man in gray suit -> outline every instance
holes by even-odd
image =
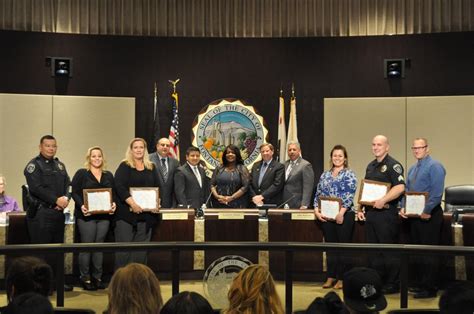
[[[176,170],[179,166],[179,163],[176,159],[169,157],[170,147],[170,141],[166,138],[162,138],[157,141],[156,147],[157,151],[150,155],[150,160],[155,164],[159,179],[159,193],[161,201],[161,208],[170,208],[175,207],[176,203],[174,197],[174,175]]]
[[[285,168],[281,163],[273,159],[274,149],[273,145],[269,143],[265,143],[260,146],[260,151],[262,158],[262,160],[254,164],[252,168],[251,175],[250,196],[252,201],[255,205],[272,204],[279,205],[282,201],[281,196],[281,192],[283,188],[285,176]]]
[[[288,151],[288,155],[290,159],[285,162],[285,185],[283,191],[283,201],[287,203],[291,209],[307,209],[310,205],[313,192],[314,182],[314,172],[311,164],[301,157],[301,151],[299,143],[290,141],[287,145]]]
[[[185,164],[178,168],[174,176],[174,189],[178,205],[184,205],[182,206],[198,209],[205,203],[210,194],[210,181],[206,174],[204,169],[199,165],[200,161],[200,152],[198,148],[190,146],[186,152],[186,158],[187,162]]]

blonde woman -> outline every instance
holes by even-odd
[[[127,149],[125,158],[121,163],[115,173],[115,180],[117,195],[117,210],[114,216],[115,226],[114,232],[116,242],[137,242],[150,241],[152,228],[156,221],[156,216],[154,213],[146,212],[135,202],[131,196],[129,189],[132,187],[158,187],[159,178],[157,173],[154,169],[154,165],[149,158],[146,141],[141,138],[134,138],[130,143]],[[122,252],[116,252],[115,259],[115,268],[117,269],[132,262],[146,264],[147,256],[147,251]]]
[[[108,314],[119,314],[123,313],[132,314],[159,314],[163,304],[159,280],[150,268],[144,265],[135,263],[130,264],[117,270],[111,280],[108,290],[109,303],[107,311]]]
[[[276,291],[274,280],[267,267],[259,265],[251,265],[239,273],[234,279],[228,292],[229,308],[223,312],[229,314],[283,314],[284,310],[279,297]]]
[[[102,148],[95,146],[88,149],[86,156],[85,168],[77,171],[72,180],[72,196],[75,202],[75,217],[82,243],[99,243],[104,241],[109,229],[110,221],[110,215],[105,214],[91,215],[84,204],[83,193],[83,189],[88,189],[111,188],[114,192],[115,188],[113,173],[105,170],[106,160]],[[91,290],[104,289],[105,287],[102,281],[102,273],[103,253],[99,252],[91,253],[82,251],[79,255],[80,282],[85,290]],[[117,208],[114,202],[111,207],[112,213]],[[91,259],[92,261],[92,272],[90,269]]]

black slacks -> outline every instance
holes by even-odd
[[[344,220],[342,225],[332,221],[322,222],[321,225],[323,231],[325,242],[348,243],[352,242],[352,238],[355,220],[355,214],[353,211],[349,211],[344,214]],[[350,267],[350,255],[339,252],[334,251],[330,252],[327,252],[327,277],[342,280],[344,274]]]

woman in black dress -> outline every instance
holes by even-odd
[[[141,138],[135,138],[130,143],[127,149],[126,156],[119,166],[115,173],[115,181],[117,193],[117,210],[115,216],[115,226],[114,233],[116,242],[137,242],[150,241],[152,228],[156,221],[156,212],[144,212],[142,208],[135,202],[130,193],[130,187],[158,187],[159,178],[154,165],[149,158],[146,141]],[[147,256],[147,252],[143,251],[125,252],[116,252],[115,259],[115,268],[117,269],[126,265],[132,262],[146,264]]]
[[[110,216],[106,214],[91,215],[84,204],[83,193],[83,189],[88,189],[111,188],[114,192],[114,178],[111,172],[105,170],[105,159],[103,151],[100,147],[96,146],[88,149],[86,156],[85,168],[77,171],[72,180],[72,196],[75,202],[75,210],[74,214],[82,243],[97,243],[104,242],[106,236],[109,229],[110,221]],[[83,252],[79,254],[79,262],[80,278],[82,285],[85,290],[105,289],[105,285],[102,282],[102,274],[103,252],[97,252],[93,253]],[[113,214],[117,205],[113,203],[111,209]],[[90,270],[91,261],[92,259],[92,270]]]
[[[222,165],[215,169],[211,181],[211,190],[215,200],[214,207],[223,208],[248,208],[248,193],[247,193],[250,180],[249,170],[244,166],[242,158],[239,150],[236,146],[231,144],[225,148],[222,158]]]

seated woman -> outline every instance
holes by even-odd
[[[6,195],[5,192],[6,181],[5,177],[1,174],[0,175],[0,213],[6,212],[21,211],[21,210],[18,205],[18,202],[12,197]]]
[[[357,181],[355,173],[348,167],[348,156],[347,151],[343,145],[335,145],[330,153],[330,169],[322,173],[317,188],[316,195],[314,201],[315,215],[320,222],[323,231],[325,242],[350,243],[352,238],[355,220],[355,210],[353,205],[353,201],[357,186]],[[343,284],[342,278],[345,272],[349,270],[349,258],[341,253],[336,251],[327,253],[327,279],[322,288],[330,288],[343,289]],[[324,216],[319,208],[319,201],[321,197],[333,197],[341,200],[341,207],[334,220]]]
[[[213,207],[222,208],[248,208],[248,190],[250,179],[250,175],[248,169],[244,166],[240,151],[236,146],[231,144],[225,148],[222,158],[222,165],[215,169],[211,181],[211,191],[214,197],[217,202],[214,202]]]
[[[109,229],[110,221],[110,216],[107,214],[101,214],[91,215],[84,204],[83,193],[84,189],[91,189],[108,188],[115,189],[113,176],[111,172],[105,170],[105,158],[102,149],[97,146],[88,149],[86,157],[85,169],[79,169],[74,176],[72,182],[72,196],[75,202],[75,215],[80,237],[82,243],[99,243],[104,241]],[[85,290],[105,289],[105,286],[102,281],[102,274],[103,252],[97,252],[93,253],[85,252],[80,252],[78,257],[79,262],[80,278],[82,285]],[[110,208],[113,214],[116,207],[114,201]],[[92,274],[89,268],[92,259]]]
[[[34,292],[47,297],[52,293],[52,269],[46,262],[36,257],[29,256],[27,257],[21,257],[14,259],[8,269],[5,281],[7,297],[9,303],[19,296],[29,292]]]
[[[234,279],[228,293],[229,305],[228,309],[223,312],[226,314],[283,314],[284,310],[282,306],[281,301],[276,291],[275,284],[272,276],[266,267],[259,265],[251,265],[240,272]]]
[[[214,312],[210,304],[204,297],[199,294],[194,292],[184,291],[174,296],[166,302],[161,310],[160,314],[213,314]]]
[[[151,269],[143,264],[131,263],[124,267],[117,270],[112,278],[108,288],[108,294],[109,302],[107,312],[109,314],[119,314],[123,313],[132,314],[159,314],[163,304],[160,286],[158,279]]]

